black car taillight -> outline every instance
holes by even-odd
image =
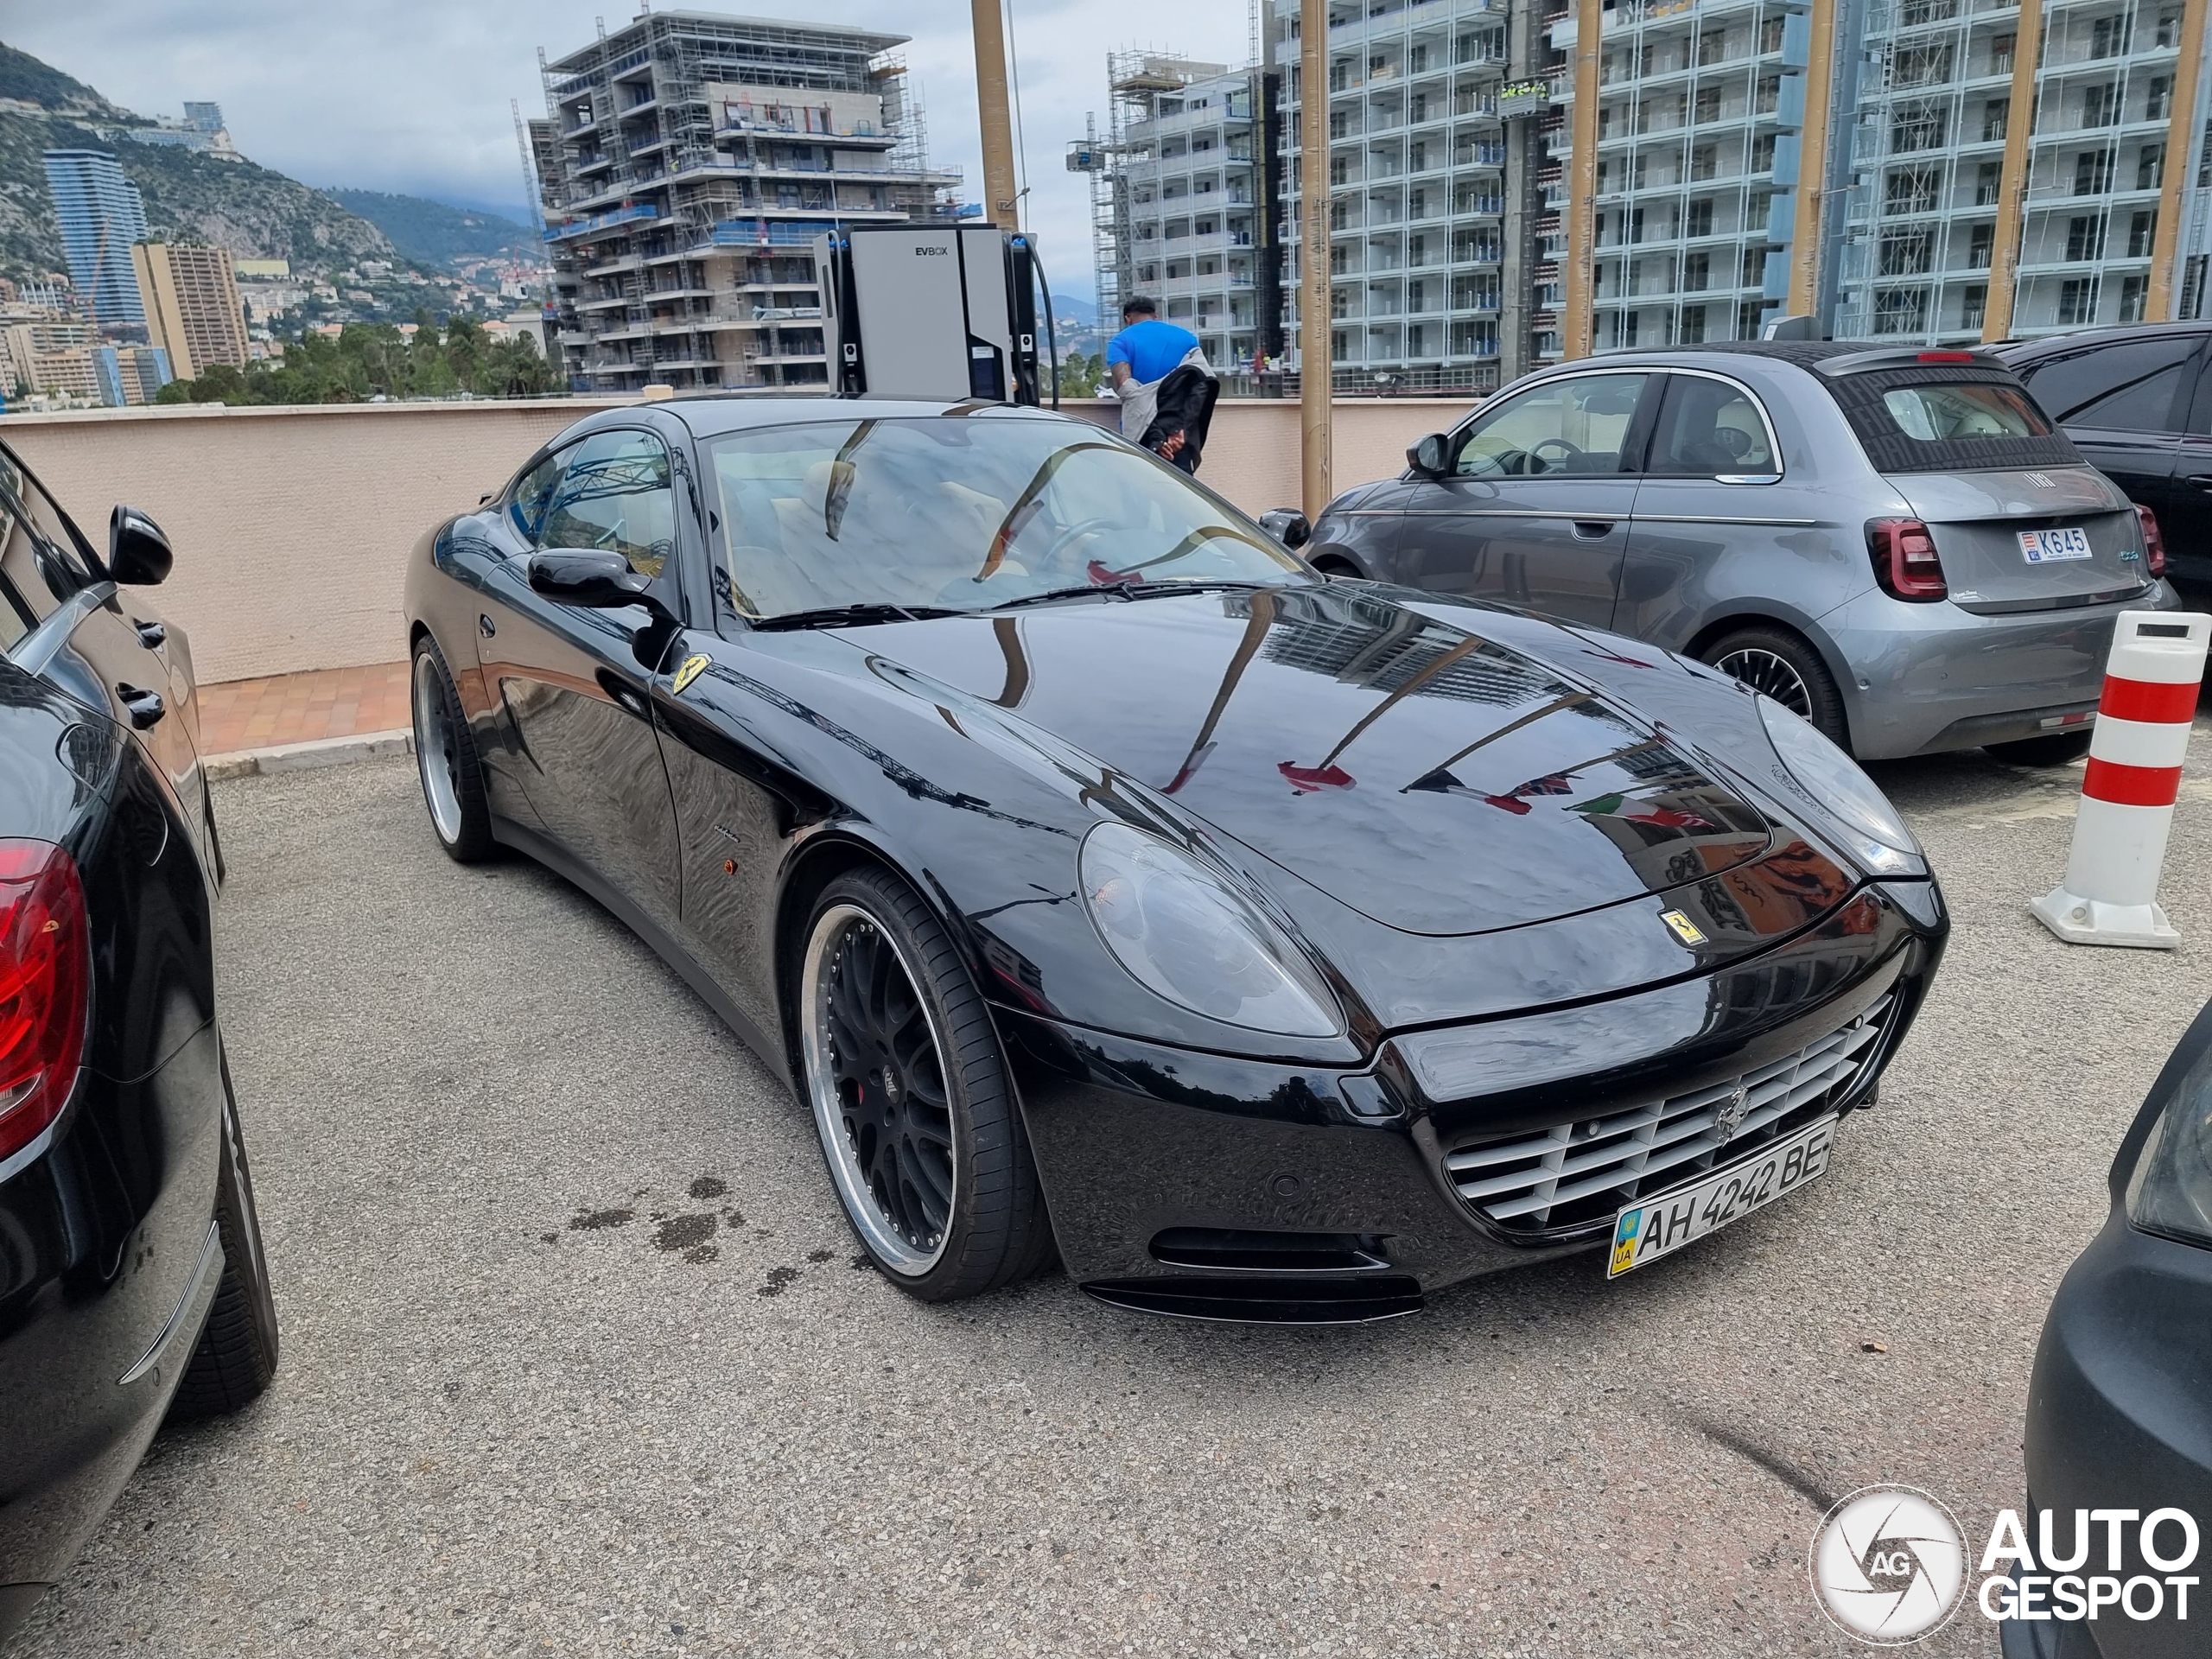
[[[67,851],[48,842],[0,838],[0,1160],[28,1146],[57,1118],[73,1088],[84,1048],[88,993],[88,935],[84,891],[79,873]]]
[[[2137,505],[2135,510],[2140,522],[2144,544],[2145,572],[2153,579],[2165,575],[2166,559],[2161,532],[2154,514],[2147,506]]]
[[[1866,531],[1870,554],[1878,582],[1892,597],[1912,601],[1941,601],[1948,596],[1947,585],[1930,531],[1921,520],[1905,518],[1883,518],[1868,521]]]

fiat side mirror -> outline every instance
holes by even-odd
[[[1406,451],[1408,462],[1414,472],[1431,478],[1443,478],[1449,468],[1450,444],[1444,435],[1432,434],[1421,439]]]
[[[160,584],[172,570],[174,555],[169,543],[164,533],[147,514],[128,505],[118,505],[111,514],[107,563],[111,578],[119,585],[148,586]]]
[[[1307,543],[1311,537],[1311,525],[1302,512],[1289,508],[1278,508],[1262,513],[1257,522],[1265,531],[1287,549],[1296,550]]]

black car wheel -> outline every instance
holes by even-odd
[[[1734,632],[1712,643],[1699,653],[1701,660],[1769,696],[1806,720],[1847,752],[1851,747],[1841,696],[1826,667],[1812,647],[1796,635],[1776,629],[1755,628]]]
[[[434,830],[447,854],[460,862],[475,862],[490,856],[495,847],[480,762],[451,677],[434,640],[426,636],[418,642],[412,667],[412,702],[415,747],[425,801]]]
[[[1993,758],[2014,765],[2035,767],[2048,767],[2067,765],[2085,756],[2090,748],[2091,732],[2082,730],[1986,746],[1986,752]]]
[[[949,1300],[988,1291],[1034,1272],[1051,1254],[1049,1221],[992,1020],[942,927],[912,891],[884,873],[855,870],[833,880],[817,899],[804,939],[798,975],[804,1081],[837,1195],[870,1258],[902,1289],[925,1301]]]
[[[278,1358],[278,1329],[259,1228],[250,1168],[232,1099],[226,1058],[222,1063],[225,1100],[215,1217],[225,1261],[215,1299],[170,1408],[172,1416],[187,1419],[235,1412],[264,1392],[273,1376]]]

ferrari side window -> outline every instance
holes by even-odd
[[[545,548],[591,548],[620,551],[634,571],[656,579],[662,574],[673,545],[674,509],[668,453],[657,438],[639,431],[609,431],[587,438],[564,453],[565,465],[536,539]]]
[[[524,475],[514,486],[509,511],[514,526],[527,541],[536,542],[569,454],[566,450],[550,456]]]

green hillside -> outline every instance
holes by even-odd
[[[226,247],[241,257],[289,258],[297,269],[317,272],[346,267],[362,258],[401,258],[382,230],[299,181],[252,163],[216,159],[183,148],[137,144],[116,128],[149,124],[143,118],[118,110],[92,89],[28,54],[0,44],[0,96],[38,103],[48,114],[0,111],[0,275],[17,280],[67,270],[41,153],[48,148],[90,148],[113,155],[143,194],[151,234]]]
[[[442,265],[455,257],[515,255],[542,259],[542,243],[533,229],[500,216],[416,197],[362,189],[331,188],[323,192],[347,211],[378,227],[403,256],[431,265]]]

